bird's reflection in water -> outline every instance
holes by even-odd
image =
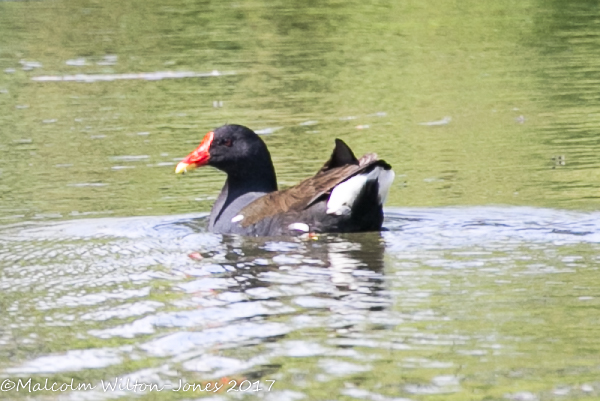
[[[238,286],[227,290],[253,294],[252,298],[256,299],[256,294],[271,294],[271,299],[292,295],[297,296],[309,296],[313,299],[322,299],[323,303],[315,302],[303,306],[326,307],[341,313],[351,310],[364,309],[374,311],[384,309],[389,302],[385,295],[384,268],[384,256],[385,244],[380,232],[336,235],[321,235],[316,239],[284,237],[280,238],[254,238],[234,236],[224,236],[220,248],[205,254],[219,264],[228,265],[229,277],[234,279]]]
[[[383,272],[384,268],[384,243],[380,233],[367,233],[363,234],[346,235],[343,239],[338,237],[338,241],[327,243],[328,268],[331,272],[331,281],[337,288],[346,304],[354,309],[359,308],[373,310],[382,310],[388,303],[384,296],[385,285]]]

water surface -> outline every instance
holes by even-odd
[[[0,378],[100,383],[115,379],[167,385],[234,380],[265,383],[275,379],[272,391],[218,392],[213,398],[416,400],[579,400],[599,398],[597,320],[599,145],[599,12],[596,2],[482,1],[453,2],[337,1],[104,1],[0,1]],[[207,131],[225,123],[245,124],[260,133],[271,150],[281,187],[291,185],[318,170],[340,137],[358,153],[375,152],[393,165],[398,176],[388,198],[386,230],[380,234],[325,235],[311,241],[300,238],[248,239],[206,233],[206,214],[224,182],[223,174],[207,168],[181,178],[173,174],[175,164],[195,147]],[[206,392],[81,392],[2,393],[9,398],[90,399],[123,398],[196,399]]]
[[[0,349],[4,377],[57,381],[93,382],[99,388],[85,393],[96,399],[133,396],[133,391],[101,392],[100,381],[131,380],[168,386],[164,392],[144,393],[158,399],[200,396],[201,392],[174,392],[180,380],[191,383],[276,380],[271,391],[237,393],[241,398],[292,399],[490,399],[578,399],[597,393],[597,352],[600,346],[596,333],[600,229],[598,213],[563,212],[547,209],[511,208],[389,209],[384,233],[323,235],[316,239],[223,237],[205,232],[205,215],[95,219],[5,227],[1,236],[3,327]],[[222,390],[215,399],[225,399],[233,395]],[[65,393],[64,397],[78,399],[80,393]]]

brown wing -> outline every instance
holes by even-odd
[[[311,177],[288,189],[270,193],[256,200],[245,207],[239,213],[245,217],[240,224],[245,228],[267,217],[290,211],[299,211],[311,205],[324,196],[329,194],[335,186],[364,170],[375,163],[382,163],[389,168],[388,164],[378,159],[375,153],[368,154],[357,160],[351,150],[343,141],[336,139],[336,146],[330,158],[315,176]]]

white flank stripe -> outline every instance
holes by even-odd
[[[288,229],[293,230],[295,230],[305,232],[309,232],[310,229],[308,225],[304,223],[293,223],[288,226]]]
[[[234,223],[241,221],[244,219],[244,216],[240,214],[236,216],[231,219],[231,222]]]

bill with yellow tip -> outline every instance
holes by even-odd
[[[214,132],[212,131],[206,134],[199,146],[176,166],[175,173],[180,174],[196,169],[198,167],[208,164],[210,157],[210,152],[209,154],[210,147],[214,138]]]

